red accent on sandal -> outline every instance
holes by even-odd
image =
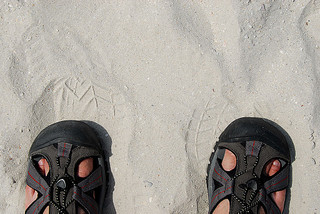
[[[93,183],[99,179],[99,178],[103,176],[101,175],[93,181],[89,183],[82,187],[80,188],[83,188]]]
[[[270,202],[266,200],[267,203],[273,214],[274,214],[274,212],[271,206],[270,207]],[[259,193],[262,197],[266,197],[261,193],[259,191]]]
[[[81,198],[87,203],[94,209],[95,213],[98,213],[94,206],[88,201],[83,198],[82,196],[75,192],[73,193],[75,194]]]
[[[217,172],[215,168],[214,167],[214,171],[222,178],[227,182],[228,182],[228,180],[222,176]]]
[[[211,204],[217,196],[222,193],[223,193],[229,189],[233,187],[231,185],[230,187],[223,191],[219,193],[212,199]]]
[[[253,145],[251,155],[252,157],[253,153],[255,144],[255,141],[253,141]]]
[[[66,149],[66,143],[64,143],[64,147],[62,156],[64,157],[65,147]]]
[[[33,212],[33,214],[35,213],[35,212],[38,208],[43,202],[50,194],[49,194],[46,196],[45,197],[39,204],[35,209]]]
[[[28,172],[29,176],[37,183],[46,191],[46,189],[36,180],[34,180],[36,179],[32,177],[29,171]]]
[[[269,187],[274,186],[284,181],[289,177],[287,175],[287,177],[278,182],[267,187],[266,189],[271,188]]]

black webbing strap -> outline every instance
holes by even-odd
[[[77,185],[79,186],[74,188],[73,199],[74,199],[81,204],[86,211],[91,214],[97,214],[98,212],[98,205],[94,199],[86,194],[85,193],[98,187],[98,186],[102,185],[103,180],[102,179],[102,170],[100,165],[98,168],[82,181]]]
[[[229,195],[233,192],[233,185],[231,177],[222,169],[218,163],[216,163],[214,169],[213,168],[212,178],[221,184],[222,186],[218,188],[213,192],[210,203],[210,209],[212,209],[216,206],[219,201]]]
[[[83,192],[87,192],[94,189],[103,184],[102,175],[102,169],[100,165],[98,168],[82,181],[77,185],[82,189]]]
[[[77,202],[81,204],[81,206],[85,209],[87,213],[92,214],[98,214],[99,210],[97,202],[90,196],[89,196],[83,192],[81,188],[77,187],[74,187],[73,192],[72,198],[76,200]]]
[[[71,145],[73,144],[61,142],[41,149],[31,154],[31,158],[36,156],[45,157],[49,163],[50,169],[49,173],[50,175],[51,186],[47,184],[44,178],[35,167],[33,162],[30,163],[27,180],[27,184],[42,195],[26,210],[26,214],[38,214],[46,206],[50,203],[50,213],[56,214],[61,212],[68,213],[75,213],[78,207],[76,202],[89,214],[99,214],[99,207],[92,194],[92,190],[103,185],[103,173],[102,168],[99,164],[89,176],[78,181],[79,178],[76,179],[77,174],[76,170],[83,159],[93,157],[99,157],[99,152],[92,148],[77,146]]]
[[[259,200],[264,206],[266,213],[267,214],[281,214],[281,212],[277,205],[275,203],[271,198],[270,195],[267,194],[265,189],[263,187],[259,192]]]
[[[289,175],[290,169],[289,165],[286,165],[280,172],[270,179],[264,183],[264,187],[266,191],[267,194],[281,190],[286,188],[289,184]]]

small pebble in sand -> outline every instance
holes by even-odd
[[[144,181],[145,187],[152,187],[153,185],[153,183],[149,181],[146,180]]]

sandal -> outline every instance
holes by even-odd
[[[230,203],[230,213],[235,214],[248,213],[257,214],[260,207],[262,206],[267,214],[281,214],[280,210],[271,197],[271,193],[286,189],[286,199],[283,213],[288,213],[288,200],[289,181],[291,177],[290,171],[291,167],[291,161],[288,142],[286,138],[278,128],[268,120],[260,118],[240,118],[231,123],[223,132],[215,146],[215,150],[211,156],[207,171],[207,182],[209,202],[209,214],[211,214],[222,200],[228,199]],[[225,171],[222,167],[222,162],[226,148],[236,156],[236,167],[230,171]],[[280,160],[281,168],[277,173],[272,176],[268,176],[264,173],[267,164],[276,159]]]
[[[92,128],[84,122],[76,121],[63,121],[51,125],[41,131],[31,146],[29,153],[29,159],[28,172],[26,181],[29,186],[38,192],[38,197],[25,211],[26,214],[35,214],[42,213],[48,205],[51,214],[64,213],[76,213],[79,206],[89,214],[97,214],[102,213],[103,204],[105,197],[107,181],[103,151],[98,138],[96,134]],[[93,158],[93,169],[89,176],[82,178],[77,175],[77,170],[80,162],[87,158]],[[39,172],[38,161],[44,157],[48,163],[50,168],[47,176],[43,175]]]

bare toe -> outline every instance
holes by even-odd
[[[235,168],[236,164],[236,156],[230,151],[226,149],[225,152],[224,157],[222,161],[222,166],[224,170],[229,171],[233,170]]]
[[[282,213],[284,209],[284,206],[286,194],[286,190],[283,190],[279,191],[272,193],[272,197],[276,204],[279,208],[281,212]],[[266,174],[270,176],[272,176],[278,172],[281,168],[281,164],[279,160],[273,160],[273,161],[269,163],[266,167]],[[263,212],[260,212],[260,214],[264,214],[264,210]]]
[[[83,178],[86,177],[92,172],[93,168],[93,158],[88,158],[84,159],[84,160],[80,162],[78,170],[78,176]]]
[[[33,189],[29,186],[27,184],[25,191],[25,211],[32,203],[32,202],[36,200],[38,195],[38,193]]]
[[[279,160],[273,160],[272,162],[267,165],[266,169],[266,173],[268,176],[272,176],[278,172],[281,168],[281,164]]]
[[[230,151],[226,149],[225,152],[224,157],[222,161],[222,166],[224,170],[229,171],[233,170],[236,166],[236,156]],[[230,205],[230,203],[228,199],[224,199],[219,203],[215,209],[212,214],[225,214],[229,213]]]
[[[82,160],[79,165],[78,170],[78,176],[82,178],[89,176],[93,169],[93,158],[87,158],[83,160]],[[84,214],[86,213],[83,209],[79,208],[78,209],[78,213],[80,214]]]
[[[227,199],[222,200],[220,203],[219,203],[215,209],[212,214],[227,214],[229,213],[230,205],[229,200]]]
[[[38,192],[33,189],[29,186],[27,184],[25,191],[25,211],[38,197]],[[47,175],[49,172],[49,165],[47,161],[43,158],[44,159],[39,160],[38,164],[40,173],[43,175]],[[49,209],[48,207],[44,210],[43,214],[47,214],[49,213]]]

